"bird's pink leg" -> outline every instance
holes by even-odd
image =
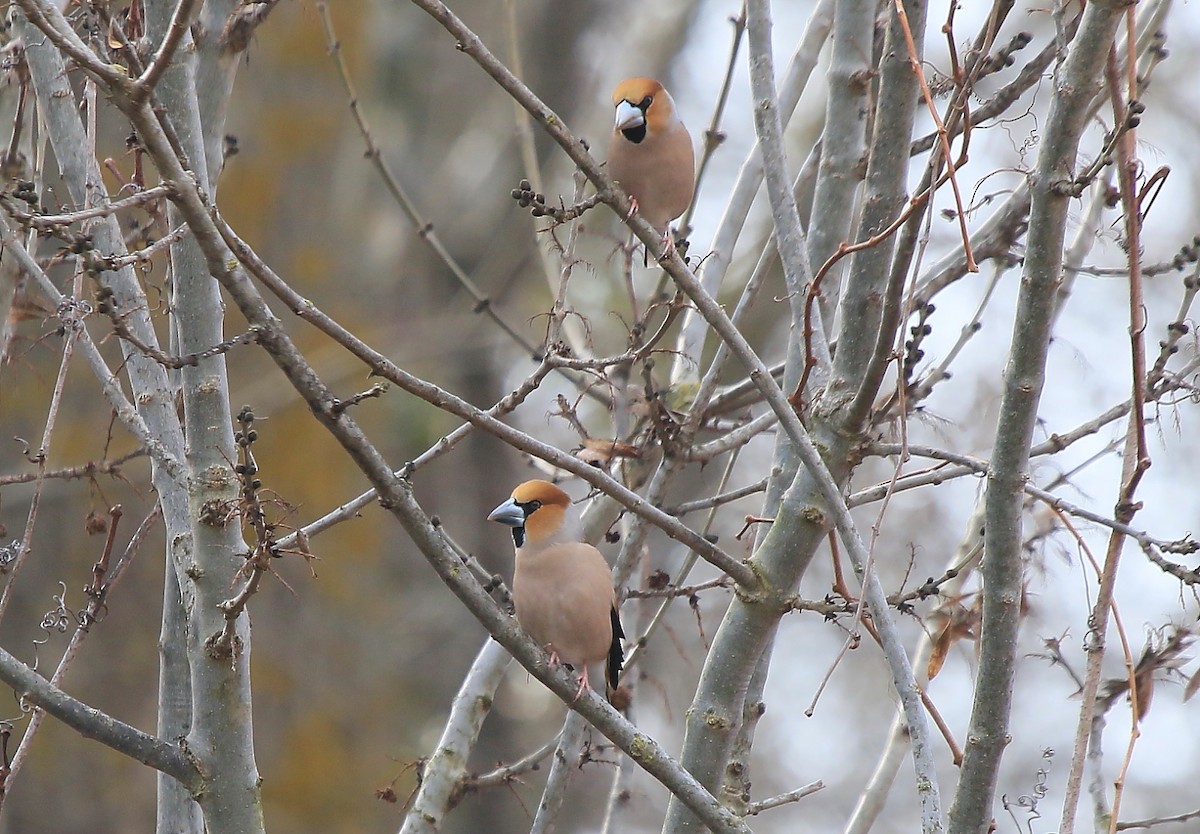
[[[581,670],[579,687],[573,700],[577,701],[581,697],[585,690],[589,689],[590,685],[588,677],[588,672],[586,664],[583,665]]]
[[[630,208],[628,213],[626,219],[632,218],[639,210],[639,205],[637,199],[630,196],[629,200],[630,204]]]
[[[659,259],[660,261],[669,258],[672,253],[676,251],[676,246],[671,229],[668,227],[662,238],[663,248],[662,254]]]
[[[587,666],[583,664],[580,676],[579,688],[576,693],[574,700],[578,700],[586,689],[590,688]],[[549,653],[549,668],[553,669],[561,665],[561,660],[557,652],[552,646],[552,644],[548,644],[544,647]]]

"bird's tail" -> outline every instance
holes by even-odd
[[[611,694],[617,688],[619,676],[624,662],[624,656],[622,641],[625,636],[620,622],[618,609],[615,605],[611,610],[611,620],[613,637],[609,651],[605,670],[606,676],[607,691],[611,701]]]

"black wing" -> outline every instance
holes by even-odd
[[[624,659],[622,640],[625,636],[620,620],[618,608],[614,605],[611,610],[611,622],[613,634],[606,667],[606,680],[610,691],[616,688]]]

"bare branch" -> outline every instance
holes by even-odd
[[[217,227],[238,258],[250,268],[256,277],[287,302],[295,313],[306,318],[369,365],[371,371],[435,406],[456,415],[513,446],[576,475],[617,500],[629,510],[646,518],[672,537],[694,549],[703,557],[744,585],[752,585],[757,581],[752,571],[745,565],[596,468],[582,461],[505,424],[453,394],[402,369],[327,316],[275,275],[224,223]],[[278,333],[278,323],[272,318],[272,329]],[[323,403],[318,409],[326,410],[328,405]]]
[[[433,834],[441,829],[441,823],[466,785],[466,764],[491,705],[495,693],[509,665],[510,657],[504,647],[488,637],[473,663],[451,705],[449,717],[437,746],[425,763],[424,776],[399,834]],[[480,787],[481,778],[474,778],[471,783],[472,788]]]
[[[1124,821],[1117,822],[1115,827],[1117,831],[1154,828],[1160,825],[1172,823],[1185,822],[1195,819],[1200,818],[1200,809],[1176,815],[1150,818],[1138,820]]]
[[[366,156],[375,167],[388,190],[416,230],[418,238],[430,248],[475,302],[473,313],[484,313],[528,355],[538,360],[541,352],[495,310],[491,300],[469,276],[440,240],[432,223],[421,214],[416,204],[395,175],[375,140],[362,109],[362,103],[356,91],[334,30],[327,2],[320,0],[317,5],[327,38],[327,49],[337,68],[348,97],[349,107],[367,149]]]
[[[170,66],[176,52],[188,31],[188,27],[195,12],[196,0],[178,0],[168,25],[164,38],[150,63],[135,83],[130,95],[132,103],[139,104],[152,96],[155,88]]]
[[[1021,560],[1021,499],[1045,369],[1056,286],[1060,272],[1070,191],[1062,186],[1071,180],[1089,103],[1099,86],[1100,71],[1121,13],[1117,3],[1090,2],[1062,72],[1062,93],[1053,99],[1033,179],[1029,240],[1014,334],[991,465],[986,503],[983,617],[979,668],[958,794],[950,813],[951,830],[982,831],[989,825],[1000,758],[1006,746],[1015,658],[1015,635],[1020,622]]]
[[[52,685],[26,665],[0,647],[0,679],[9,686],[25,701],[44,710],[84,736],[96,740],[117,751],[175,778],[193,790],[199,789],[202,783],[202,776],[186,750],[178,745],[166,742],[119,721],[79,701]]]
[[[812,794],[824,789],[825,785],[823,781],[818,780],[795,790],[751,803],[748,810],[747,815],[756,815],[764,811],[795,802]]]

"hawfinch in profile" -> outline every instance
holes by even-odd
[[[695,182],[695,165],[692,138],[676,113],[673,99],[657,80],[639,77],[626,80],[617,85],[611,97],[615,110],[615,125],[608,152],[608,172],[634,202],[633,210],[664,236],[664,244],[668,253],[673,249],[673,242],[668,224],[684,212],[692,200]]]
[[[609,696],[616,687],[623,660],[622,633],[610,569],[601,553],[591,545],[576,541],[568,518],[570,497],[557,486],[542,480],[532,480],[517,486],[510,498],[491,512],[487,519],[511,526],[516,550],[513,596],[517,619],[526,632],[551,654],[551,666],[565,662],[581,675],[576,699],[589,687],[588,665],[604,661]]]

